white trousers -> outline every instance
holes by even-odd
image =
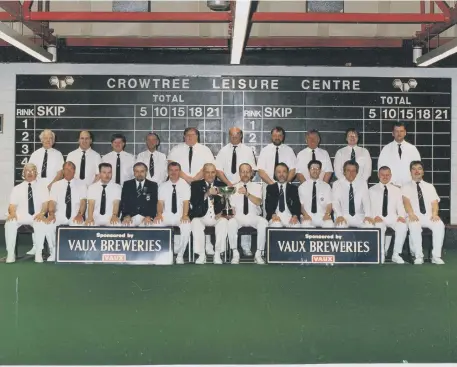
[[[95,226],[114,226],[110,223],[111,217],[112,219],[112,214],[107,214],[103,215],[96,213],[94,213],[94,220]],[[118,225],[121,225],[121,221],[120,220]]]
[[[324,214],[322,213],[318,213],[312,214],[314,213],[308,213],[308,214],[311,218],[311,220],[303,220],[301,226],[305,228],[313,228],[317,227],[324,228],[333,228],[334,224],[332,220],[323,220]]]
[[[231,249],[237,249],[238,230],[242,227],[254,227],[257,231],[257,251],[264,251],[265,247],[266,233],[266,229],[268,225],[268,221],[264,218],[260,216],[239,214],[232,218],[228,222],[228,236]]]
[[[56,221],[53,223],[49,224],[49,226],[50,230],[46,236],[47,241],[50,248],[55,248],[56,246],[56,230],[57,226],[65,225],[72,226],[81,226],[85,224],[78,224],[74,222],[73,223],[73,218],[68,219],[63,215],[58,215],[57,213],[56,217]]]
[[[215,226],[215,235],[216,239],[215,248],[215,252],[225,252],[227,239],[228,229],[228,221],[225,217],[221,217],[217,220],[208,216],[198,218],[193,218],[191,224],[191,229],[193,236],[194,252],[199,255],[205,255],[205,236],[204,231],[206,226]]]
[[[373,228],[374,226],[370,223],[364,221],[365,216],[361,215],[357,215],[353,216],[349,215],[343,215],[346,221],[346,223],[336,225],[336,228],[346,228],[350,227],[363,228]]]
[[[276,214],[279,216],[280,220],[279,222],[273,222],[271,219],[268,226],[276,228],[289,227],[294,228],[298,228],[302,225],[298,222],[297,224],[290,224],[290,220],[293,216],[289,213],[285,212],[281,213],[280,212]]]
[[[177,214],[169,213],[164,213],[162,222],[158,224],[154,224],[154,226],[178,226],[180,229],[180,235],[174,235],[174,253],[180,255],[184,254],[190,239],[191,229],[191,222],[185,223],[181,223],[181,215]]]
[[[429,215],[416,214],[419,219],[419,222],[408,222],[408,226],[410,231],[410,237],[412,242],[410,245],[410,249],[413,254],[417,258],[423,258],[422,239],[422,228],[429,228],[432,232],[432,241],[433,245],[432,256],[434,258],[441,258],[442,246],[443,246],[445,231],[445,225],[441,220],[436,222],[432,222]]]
[[[406,223],[399,222],[397,221],[398,217],[394,216],[388,216],[383,218],[383,222],[375,224],[375,227],[381,229],[381,252],[386,254],[390,246],[390,242],[386,244],[385,234],[387,227],[392,228],[395,232],[395,240],[393,254],[401,254],[405,240],[407,235],[408,227]]]
[[[44,242],[46,235],[49,235],[50,227],[47,223],[34,221],[32,215],[19,216],[18,214],[17,220],[5,222],[5,239],[7,252],[12,252],[13,254],[16,245],[17,233],[18,228],[22,225],[31,225],[34,230],[34,240],[36,247],[36,251],[42,251],[44,246]]]

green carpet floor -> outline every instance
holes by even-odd
[[[334,363],[381,362],[457,362],[457,251],[449,251],[443,256],[446,266],[426,264],[422,266],[404,265],[324,267],[289,266],[273,265],[261,266],[246,264],[237,266],[191,265],[164,267],[35,264],[32,260],[0,265],[0,364],[183,364]]]

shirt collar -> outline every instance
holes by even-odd
[[[92,150],[90,146],[85,152],[86,152],[86,154],[90,152]],[[82,154],[83,150],[79,147],[78,148],[78,149]]]

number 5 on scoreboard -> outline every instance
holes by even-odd
[[[374,108],[370,108],[372,109],[369,109],[369,113],[368,116],[370,119],[374,119],[378,118],[377,111],[378,110]]]

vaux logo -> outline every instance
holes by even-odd
[[[414,79],[410,79],[406,82],[401,81],[403,80],[398,79],[394,79],[392,83],[393,87],[402,91],[403,92],[407,92],[411,90],[412,89],[416,88],[418,84],[416,80]]]
[[[60,78],[56,76],[51,76],[49,80],[49,82],[51,86],[55,86],[58,89],[64,89],[68,86],[69,86],[73,85],[74,81],[74,78],[71,76],[67,76],[63,78]]]

